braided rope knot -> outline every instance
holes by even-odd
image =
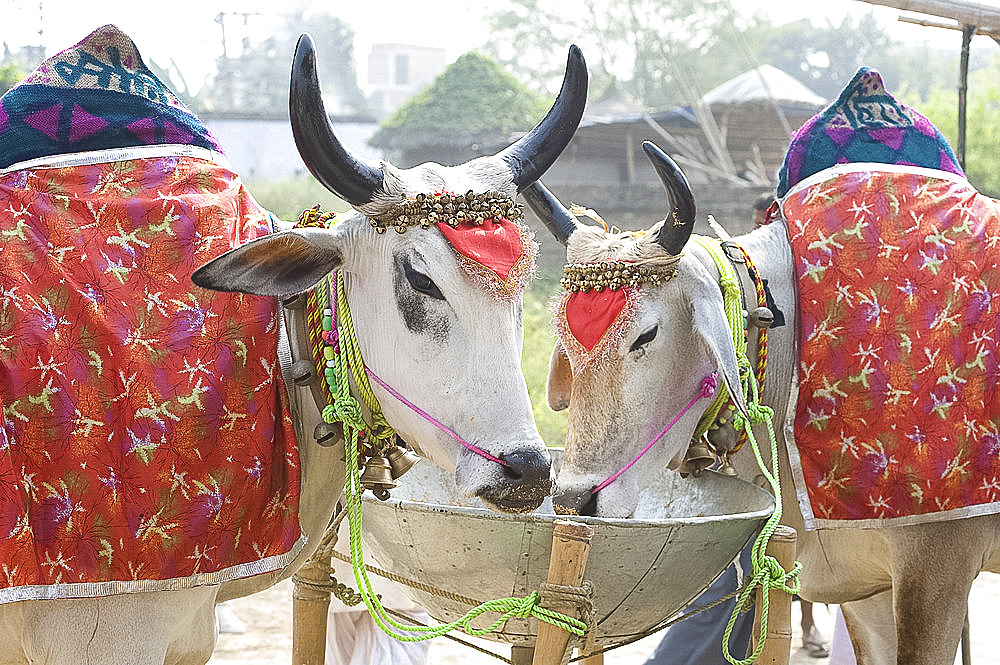
[[[366,427],[359,402],[351,397],[340,396],[336,401],[324,407],[322,414],[323,419],[328,423],[341,422],[345,425],[356,430],[364,430]]]
[[[761,586],[770,589],[779,589],[791,594],[798,594],[800,590],[798,575],[802,568],[801,562],[796,561],[791,570],[787,571],[783,569],[780,563],[773,557],[765,555],[760,563],[761,567],[754,579],[760,582]]]

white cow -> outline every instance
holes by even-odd
[[[584,367],[574,365],[558,342],[553,352],[547,389],[550,407],[569,410],[566,449],[554,496],[557,511],[627,518],[632,513],[643,478],[681,465],[697,425],[710,400],[696,398],[702,380],[714,372],[740,395],[735,348],[724,310],[719,270],[704,248],[689,240],[695,218],[695,200],[680,169],[651,142],[643,146],[669,193],[668,220],[638,234],[608,232],[579,222],[538,182],[523,194],[566,247],[568,265],[617,259],[667,266],[676,255],[676,275],[656,285],[639,286],[634,312],[603,358]],[[1000,518],[998,514],[880,529],[843,528],[806,532],[793,487],[780,419],[792,397],[795,326],[787,325],[769,330],[767,375],[761,400],[776,413],[784,521],[799,532],[802,596],[814,602],[842,604],[859,662],[871,665],[939,665],[953,662],[965,616],[968,591],[979,570],[1000,572]],[[770,290],[777,308],[790,319],[796,310],[796,294],[785,220],[777,221],[733,240],[747,252]],[[633,466],[597,493],[594,489],[627,465],[693,398],[696,404]],[[735,458],[742,475],[753,479],[757,462],[746,451]],[[755,427],[757,441],[768,442],[764,428]]]
[[[550,111],[535,129],[499,153],[450,168],[430,163],[406,170],[364,162],[338,141],[323,107],[312,40],[305,34],[297,47],[293,65],[290,108],[294,134],[305,163],[322,183],[357,209],[329,230],[309,228],[284,231],[228,252],[196,273],[195,282],[204,287],[282,297],[306,291],[334,268],[347,274],[347,294],[365,362],[388,386],[431,413],[442,425],[505,463],[504,467],[469,451],[376,384],[374,389],[389,423],[422,454],[455,474],[459,490],[500,511],[517,512],[534,510],[551,491],[550,458],[535,425],[520,362],[523,331],[519,296],[502,300],[489,293],[459,265],[456,253],[438,230],[414,228],[405,233],[375,233],[369,220],[406,198],[446,191],[498,192],[511,200],[545,171],[569,142],[581,117],[586,100],[587,74],[580,50],[571,46],[563,87]],[[23,601],[0,605],[0,663],[107,664],[205,663],[215,645],[214,604],[263,589],[292,574],[312,552],[329,521],[344,480],[343,450],[318,445],[312,434],[321,420],[310,387],[289,386],[302,466],[301,525],[309,543],[285,569],[223,584],[92,598]],[[303,340],[305,331],[291,331]]]

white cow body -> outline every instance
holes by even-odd
[[[455,475],[462,493],[480,496],[487,505],[502,511],[531,511],[548,495],[551,485],[548,453],[535,425],[520,365],[522,329],[520,295],[506,300],[490,294],[462,269],[451,246],[437,229],[412,228],[405,233],[375,233],[366,214],[376,215],[404,198],[447,191],[499,192],[511,199],[554,161],[576,129],[586,97],[586,69],[578,49],[571,49],[564,88],[551,111],[535,130],[500,154],[451,168],[429,163],[409,170],[364,164],[340,145],[329,126],[319,92],[312,41],[305,35],[296,51],[292,96],[293,129],[305,162],[321,181],[356,207],[331,229],[307,228],[283,231],[236,248],[198,270],[192,278],[200,287],[284,297],[306,291],[332,270],[342,271],[361,350],[367,365],[391,386],[465,440],[507,462],[505,467],[467,450],[377,385],[373,386],[387,420],[410,445]],[[0,605],[0,665],[32,663],[65,664],[140,664],[205,663],[215,645],[214,605],[218,602],[252,593],[290,576],[316,548],[343,490],[344,450],[317,445],[312,433],[321,420],[312,387],[287,383],[301,462],[300,525],[308,543],[291,563],[280,570],[215,585],[89,598],[22,601]],[[305,333],[285,311],[294,356],[310,359]]]
[[[796,309],[791,255],[783,220],[734,239],[748,253],[790,325],[769,329],[767,372],[761,402],[775,410],[784,522],[798,530],[802,597],[815,602],[842,604],[859,662],[869,665],[936,665],[953,662],[965,617],[968,592],[979,570],[1000,572],[1000,514],[888,528],[806,531],[793,486],[782,423],[790,399],[795,359],[793,316]],[[688,240],[689,226],[673,253],[684,247],[675,278],[661,285],[642,287],[637,311],[619,343],[600,363],[574,368],[558,344],[553,355],[547,397],[552,408],[569,408],[567,443],[553,503],[565,511],[619,517],[631,515],[644,474],[655,474],[680,465],[707,400],[690,412],[626,473],[607,487],[592,495],[593,488],[627,464],[696,393],[699,380],[714,370],[739,394],[736,353],[724,313],[719,271],[704,248]],[[567,238],[567,263],[587,263],[615,256],[665,255],[659,224],[638,238],[624,234],[615,240],[601,230],[578,225],[538,183],[525,195],[542,218],[548,216],[558,237]],[[744,450],[733,459],[743,478],[754,479],[758,472],[754,455]],[[664,180],[668,158],[650,143],[645,148]],[[767,431],[759,425],[754,430],[767,458]],[[674,210],[685,207],[671,191]],[[693,223],[693,197],[689,202]]]

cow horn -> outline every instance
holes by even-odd
[[[561,244],[566,245],[569,238],[578,227],[578,220],[569,210],[565,208],[553,194],[538,180],[531,184],[520,193],[534,214],[538,217]]]
[[[684,174],[678,165],[665,153],[652,142],[645,140],[641,146],[654,167],[668,194],[668,212],[657,238],[657,242],[671,255],[679,255],[691,235],[694,227],[696,210],[694,196]]]
[[[355,206],[369,203],[383,184],[383,174],[380,167],[358,156],[343,145],[336,135],[325,110],[317,72],[315,48],[310,34],[302,34],[297,42],[292,66],[289,101],[290,121],[295,142],[303,162],[318,181],[333,193]]]
[[[571,140],[582,117],[587,98],[588,76],[585,62],[581,50],[573,44],[569,50],[567,65],[561,89],[550,110],[534,129],[497,154],[508,164],[514,175],[513,181],[519,193],[537,179],[552,165]]]

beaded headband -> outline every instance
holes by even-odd
[[[642,262],[608,261],[604,262],[567,264],[564,268],[561,285],[564,291],[556,312],[557,333],[564,350],[573,360],[574,372],[578,372],[596,360],[609,354],[621,341],[635,310],[638,287],[645,285],[656,286],[667,282],[677,274],[678,255]]]
[[[524,216],[522,208],[510,198],[496,191],[475,193],[471,190],[464,194],[443,191],[433,194],[421,193],[392,205],[386,212],[369,217],[371,225],[378,234],[384,234],[390,226],[401,234],[414,225],[426,229],[436,226],[458,255],[460,264],[469,275],[495,296],[508,302],[519,297],[534,270],[536,246],[527,227],[520,223]]]
[[[643,284],[655,286],[668,281],[676,275],[677,266],[680,256],[673,256],[654,262],[637,263],[617,261],[611,261],[596,263],[578,263],[564,265],[563,274],[560,284],[564,290],[573,292],[594,290],[598,291],[608,288],[613,290],[628,287],[637,287]]]
[[[418,225],[425,229],[442,222],[455,229],[463,223],[480,226],[487,220],[507,219],[514,222],[523,218],[523,208],[508,197],[498,192],[492,191],[477,194],[470,190],[465,194],[442,193],[438,194],[418,194],[412,199],[406,199],[391,206],[386,212],[370,218],[371,226],[379,233],[385,233],[388,227],[393,227],[397,233],[404,233],[408,227]]]

